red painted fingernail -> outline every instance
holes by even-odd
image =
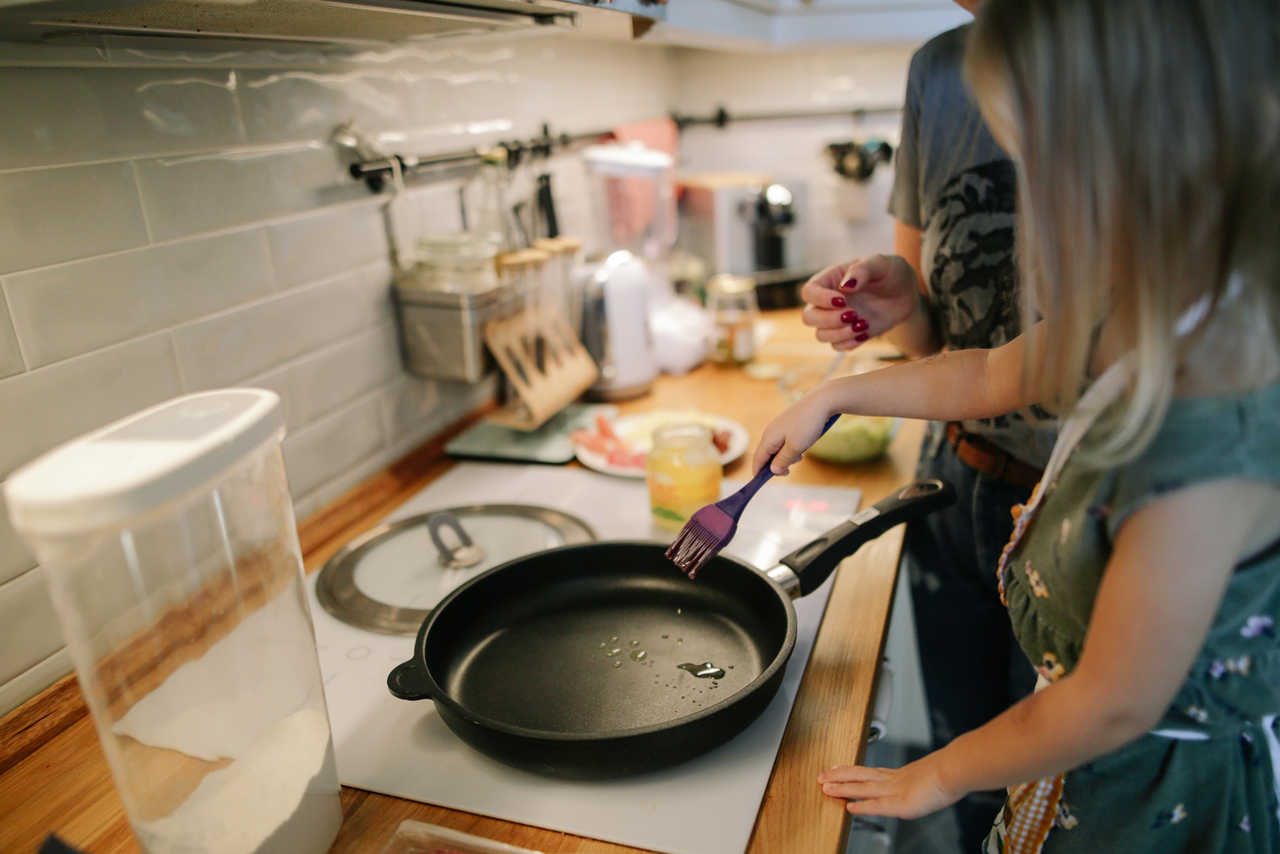
[[[841,283],[840,287],[843,289],[852,289],[856,287],[857,283],[857,278],[851,278]]]
[[[842,308],[846,307],[846,301],[842,297],[836,296],[832,298],[832,305],[837,308]]]
[[[866,332],[869,326],[868,322],[862,319],[854,320],[851,325],[852,330],[856,332]]]
[[[843,312],[840,316],[841,323],[852,324],[857,318],[856,314],[853,310]]]
[[[856,335],[854,340],[860,343],[869,340],[869,335],[865,333],[860,334]]]

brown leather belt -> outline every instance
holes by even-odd
[[[1029,489],[1034,488],[1043,474],[1041,470],[1019,460],[981,436],[966,432],[958,422],[948,422],[946,426],[946,437],[959,459],[978,471],[997,480]]]

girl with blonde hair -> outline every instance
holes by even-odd
[[[946,747],[898,770],[837,765],[818,777],[824,791],[858,814],[915,817],[945,807],[971,791],[1006,786],[1010,794],[984,849],[989,852],[1234,852],[1280,851],[1280,385],[1280,247],[1274,220],[1280,210],[1280,3],[1272,0],[987,0],[975,25],[966,66],[988,122],[1019,168],[1018,238],[1028,332],[1001,348],[947,352],[926,360],[825,383],[769,425],[753,462],[784,474],[836,412],[965,421],[1042,404],[1065,419],[1045,476],[1019,517],[996,572],[1018,641],[1041,677],[1042,690]]]

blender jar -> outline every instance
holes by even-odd
[[[62,445],[16,472],[3,486],[13,526],[40,557],[78,678],[140,848],[149,854],[321,854],[332,844],[342,820],[337,774],[300,553],[281,449],[284,421],[279,397],[262,389],[230,389],[179,397]]]

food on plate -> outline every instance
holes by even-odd
[[[579,429],[569,435],[576,446],[605,459],[610,465],[625,468],[644,469],[654,431],[669,424],[680,423],[701,423],[712,430],[712,440],[719,454],[724,454],[730,446],[732,435],[730,431],[717,428],[720,422],[716,417],[694,410],[660,409],[626,419],[625,430],[619,431],[605,415],[596,415],[594,429]]]
[[[851,415],[845,414],[840,417],[833,426],[810,447],[807,454],[817,459],[837,463],[851,463],[874,459],[884,454],[893,438],[895,418]]]
[[[569,436],[572,442],[592,453],[605,458],[609,465],[618,467],[644,469],[647,450],[637,450],[629,441],[618,436],[608,418],[601,413],[596,416],[594,430],[582,429],[573,431]]]

